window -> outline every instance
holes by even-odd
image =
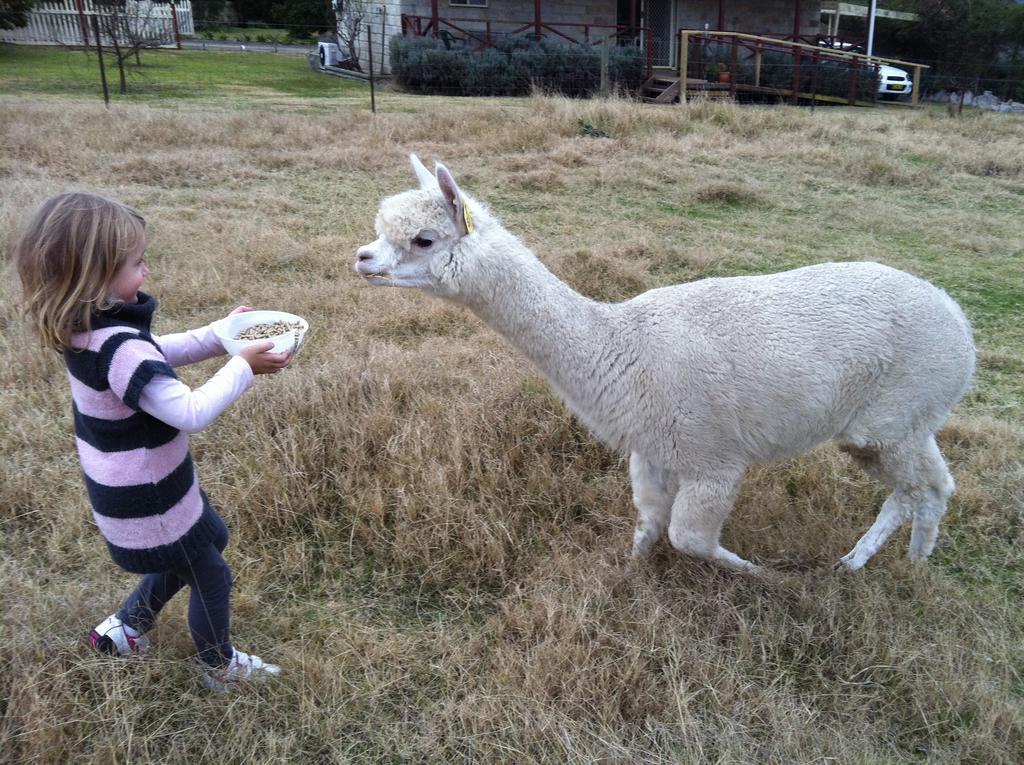
[[[449,6],[474,7],[484,8],[488,7],[488,0],[449,0]]]

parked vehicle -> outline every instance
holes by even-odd
[[[912,78],[905,70],[889,65],[881,64],[878,66],[880,79],[878,93],[880,98],[894,99],[911,93],[913,88]]]

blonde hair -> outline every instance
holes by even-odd
[[[70,348],[72,333],[90,330],[92,312],[105,310],[115,304],[108,294],[119,268],[145,239],[145,221],[139,213],[118,201],[87,192],[67,192],[52,197],[44,202],[30,220],[13,247],[12,254],[21,281],[25,312],[44,347],[60,351]]]

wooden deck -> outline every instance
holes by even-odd
[[[730,83],[710,82],[703,79],[687,78],[685,100],[696,98],[719,100],[735,100],[736,93],[755,94],[792,101],[795,93],[790,89],[773,88],[740,83]],[[680,102],[680,77],[666,74],[655,74],[642,86],[642,100],[648,103],[667,104]],[[842,104],[862,106],[892,105],[903,106],[912,105],[895,102],[856,100],[852,101],[848,98],[825,95],[816,93],[798,92],[795,97],[798,101]]]

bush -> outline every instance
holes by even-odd
[[[592,96],[600,87],[601,53],[598,47],[530,40],[522,37],[506,37],[494,47],[476,51],[452,38],[406,38],[399,35],[391,39],[391,64],[396,83],[401,88],[411,93],[471,96],[494,96],[527,95],[533,86],[548,92],[580,97]],[[609,52],[609,84],[630,93],[637,91],[642,83],[644,66],[640,51],[632,47],[612,47]]]

